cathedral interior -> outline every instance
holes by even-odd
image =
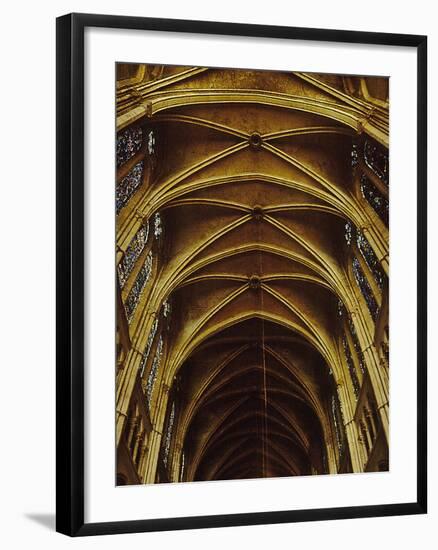
[[[120,63],[116,65],[116,282],[117,316],[116,339],[116,485],[123,485],[387,471],[389,467],[389,333],[388,308],[389,238],[389,78],[377,77]]]

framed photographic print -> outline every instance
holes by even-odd
[[[426,513],[426,457],[426,36],[417,36],[99,15],[69,14],[57,20],[57,530],[72,536]]]

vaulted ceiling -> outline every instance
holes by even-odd
[[[177,384],[181,395],[177,438],[185,452],[187,480],[203,480],[282,476],[328,472],[333,426],[330,398],[336,385],[333,375],[339,364],[337,343],[340,332],[338,301],[356,308],[346,264],[345,221],[351,218],[359,227],[369,221],[353,186],[352,149],[363,129],[383,144],[387,143],[386,89],[370,81],[374,102],[360,93],[360,83],[336,76],[185,67],[152,67],[142,72],[136,65],[120,69],[118,88],[118,120],[120,127],[138,121],[154,132],[156,143],[150,159],[147,189],[135,199],[134,207],[118,216],[118,242],[125,243],[138,225],[137,211],[148,217],[160,211],[164,228],[155,283],[148,296],[148,311],[157,310],[166,298],[172,305],[171,322],[167,337],[164,382],[170,387]],[[139,310],[130,327],[134,341],[144,329],[144,314]],[[142,97],[141,109],[132,107]]]

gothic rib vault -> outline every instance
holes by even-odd
[[[293,73],[119,64],[117,88],[118,167],[117,176],[117,379],[116,384],[117,484],[232,479],[386,470],[388,466],[388,224],[388,112],[387,79]]]

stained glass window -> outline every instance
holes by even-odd
[[[338,302],[338,317],[346,319],[352,340],[354,349],[355,350],[361,372],[364,373],[365,371],[365,365],[363,353],[360,346],[358,338],[351,315],[347,311],[341,299]]]
[[[119,213],[138,189],[142,182],[144,163],[141,161],[135,165],[129,174],[122,179],[117,185],[116,190],[116,210],[117,214]]]
[[[353,169],[357,166],[359,159],[358,151],[358,147],[357,144],[353,143],[351,153],[351,165]]]
[[[147,221],[138,231],[131,241],[121,261],[118,266],[118,275],[121,288],[123,288],[136,262],[143,251],[147,243],[149,232],[149,224]]]
[[[344,334],[342,338],[342,343],[345,357],[347,365],[350,375],[354,392],[357,399],[360,389],[360,385],[355,368],[355,367],[346,335]]]
[[[337,307],[338,315],[341,319],[344,315],[345,309],[345,307],[343,303],[342,300],[338,300],[338,301]]]
[[[153,262],[153,258],[151,250],[146,257],[145,261],[143,265],[138,274],[133,286],[128,295],[127,299],[125,303],[125,308],[127,316],[129,323],[132,319],[134,313],[146,284],[150,278],[152,272]]]
[[[155,145],[156,141],[155,136],[153,131],[151,130],[148,135],[148,149],[149,155],[153,155],[155,152]]]
[[[154,387],[161,361],[163,350],[163,339],[160,335],[158,342],[153,362],[151,368],[147,381],[146,386],[146,397],[149,404],[150,404],[153,393]]]
[[[143,355],[139,368],[140,370],[140,377],[143,377],[145,367],[154,341],[155,336],[157,332],[159,322],[156,318],[153,323],[151,328]]]
[[[344,233],[347,244],[350,246],[353,241],[355,241],[360,252],[366,263],[370,269],[376,282],[380,289],[383,288],[386,275],[383,271],[373,249],[362,232],[353,225],[351,221],[347,221],[345,225],[345,231]]]
[[[143,136],[142,129],[139,127],[135,128],[129,128],[120,133],[117,137],[117,167],[119,167],[136,154],[140,149],[142,145],[143,140]]]
[[[331,405],[332,413],[333,420],[335,429],[336,441],[340,458],[344,452],[344,448],[343,425],[342,412],[339,401],[335,395],[332,395]]]
[[[173,429],[175,417],[175,402],[173,402],[171,408],[168,421],[164,444],[164,452],[163,461],[165,465],[167,465],[170,449]]]
[[[353,258],[352,263],[353,273],[357,284],[366,302],[371,315],[374,321],[377,319],[379,308],[373,294],[368,282],[357,258]]]
[[[361,184],[361,191],[363,196],[372,207],[384,223],[388,226],[389,218],[389,203],[387,198],[383,196],[380,192],[371,181],[367,178],[365,174],[362,174],[360,182]]]
[[[382,181],[387,185],[389,184],[389,162],[387,150],[381,146],[366,139],[364,146],[364,159],[365,163],[379,178]]]
[[[168,318],[170,315],[171,311],[171,307],[170,302],[166,300],[163,304],[163,314],[165,318]]]
[[[345,225],[345,231],[344,233],[345,239],[348,245],[350,245],[353,239],[353,235],[355,230],[355,228],[351,221],[347,221]]]
[[[163,229],[161,216],[159,212],[157,212],[154,217],[154,237],[158,239],[162,234]]]
[[[356,240],[357,246],[362,256],[370,269],[379,288],[382,289],[384,284],[384,281],[386,276],[380,266],[380,264],[373,250],[368,241],[361,231],[356,231]]]
[[[351,316],[348,316],[347,319],[348,324],[353,343],[354,348],[358,359],[360,369],[361,369],[362,373],[365,373],[365,363],[363,353],[361,349],[356,331]]]
[[[340,416],[340,419],[339,419],[342,426],[345,426],[344,413],[340,396],[339,391],[339,386],[337,386],[337,391],[335,397],[336,402],[338,411]]]

